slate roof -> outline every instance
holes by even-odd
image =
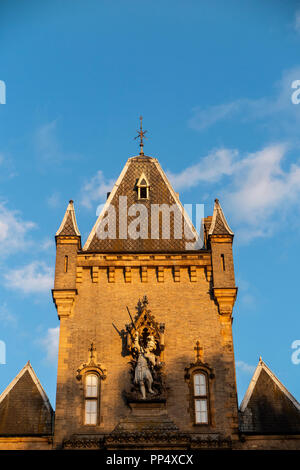
[[[162,222],[160,219],[159,229],[155,233],[155,238],[151,236],[151,204],[166,204],[169,206],[175,204],[182,215],[183,207],[179,200],[178,196],[173,189],[156,158],[144,156],[130,157],[114,186],[99,217],[84,246],[82,251],[103,252],[141,252],[186,251],[186,246],[184,236],[184,230],[181,231],[180,238],[174,238],[174,219],[171,215],[170,232],[170,236],[165,239],[162,235]],[[146,207],[148,215],[148,238],[143,239],[141,238],[133,239],[129,237],[122,239],[119,234],[119,196],[127,196],[127,208],[136,203],[144,205]],[[111,205],[116,209],[116,224],[117,232],[115,238],[100,239],[97,234],[97,229],[102,220],[107,216],[107,208]],[[137,184],[143,174],[150,186],[148,199],[138,199]],[[189,241],[195,241],[197,236],[196,232],[189,218],[185,215],[186,224],[190,227],[189,237]],[[127,227],[129,227],[130,223],[138,214],[128,217]]]
[[[300,405],[296,399],[292,396],[284,386],[260,358],[258,365],[240,407],[240,427],[242,432],[256,434],[300,434]]]
[[[56,231],[56,236],[80,236],[80,233],[78,229],[75,213],[73,201],[71,200],[70,200],[62,222],[57,232]]]
[[[220,203],[218,199],[215,199],[215,203],[214,208],[212,220],[209,230],[208,235],[229,235],[233,236],[234,234],[232,230],[230,228],[227,222],[222,209]]]
[[[40,383],[29,361],[11,383],[3,392],[0,396],[0,436],[19,436],[52,435],[53,410],[47,396]]]

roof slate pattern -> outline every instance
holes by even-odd
[[[149,157],[132,157],[128,161],[119,179],[116,183],[106,204],[112,204],[116,210],[116,221],[117,233],[115,239],[100,239],[97,234],[97,225],[106,212],[104,211],[100,215],[83,249],[88,251],[101,252],[140,252],[185,251],[184,224],[182,224],[181,239],[174,238],[174,220],[178,220],[171,215],[170,230],[170,237],[166,238],[162,238],[162,220],[160,220],[159,229],[155,233],[155,237],[151,237],[151,204],[166,204],[169,206],[175,204],[182,207],[176,194],[168,181],[159,164],[157,159]],[[148,239],[139,238],[135,240],[129,237],[126,239],[120,239],[118,234],[119,220],[119,196],[127,196],[127,209],[133,204],[142,204],[146,207],[148,216]],[[144,174],[149,184],[149,199],[138,199],[137,184],[142,174]],[[135,219],[138,214],[131,217],[129,215],[127,226],[129,226],[131,221]],[[196,240],[190,236],[190,241]]]
[[[65,214],[62,222],[56,234],[56,236],[80,236],[80,233],[78,229],[75,213],[73,202],[74,201],[70,201]]]
[[[215,201],[213,216],[209,231],[209,235],[232,235],[233,237],[233,233],[229,226],[227,222],[220,204],[217,198]]]
[[[252,385],[252,389],[245,408],[241,407],[240,419],[241,431],[246,433],[261,434],[275,434],[300,433],[300,416],[299,405],[296,401],[268,368],[265,364],[260,362],[258,368],[261,368],[255,372]]]
[[[0,402],[0,436],[6,435],[17,436],[51,435],[52,429],[53,411],[49,402],[42,396],[38,386],[33,379],[31,374],[27,367],[19,378],[6,395],[4,391],[4,397]]]
[[[72,218],[70,211],[68,214],[64,225],[63,228],[59,234],[60,235],[64,235],[75,236],[76,234]]]

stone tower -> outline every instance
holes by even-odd
[[[235,284],[232,250],[233,234],[226,221],[219,200],[215,201],[213,216],[203,219],[203,245],[199,244],[199,237],[157,160],[142,153],[138,156],[129,158],[113,188],[102,211],[83,248],[71,200],[56,236],[57,255],[53,297],[60,322],[60,331],[54,440],[54,448],[80,448],[85,447],[110,449],[127,448],[229,448],[238,440],[238,411],[232,333],[232,313],[237,291]]]

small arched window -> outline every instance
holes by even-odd
[[[91,425],[95,425],[98,423],[99,407],[99,379],[98,375],[94,374],[87,374],[85,382],[85,424]]]
[[[208,389],[207,378],[206,374],[196,371],[193,376],[193,386],[194,406],[195,420],[195,424],[209,424],[209,410]]]
[[[149,197],[149,184],[143,172],[137,183],[138,199],[148,199]]]

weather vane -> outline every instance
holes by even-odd
[[[136,131],[138,132],[138,134],[135,138],[135,139],[140,138],[140,155],[144,156],[143,145],[144,147],[143,140],[145,137],[146,139],[145,135],[147,132],[148,131],[143,131],[142,124],[143,117],[141,115],[140,117],[140,130]]]

